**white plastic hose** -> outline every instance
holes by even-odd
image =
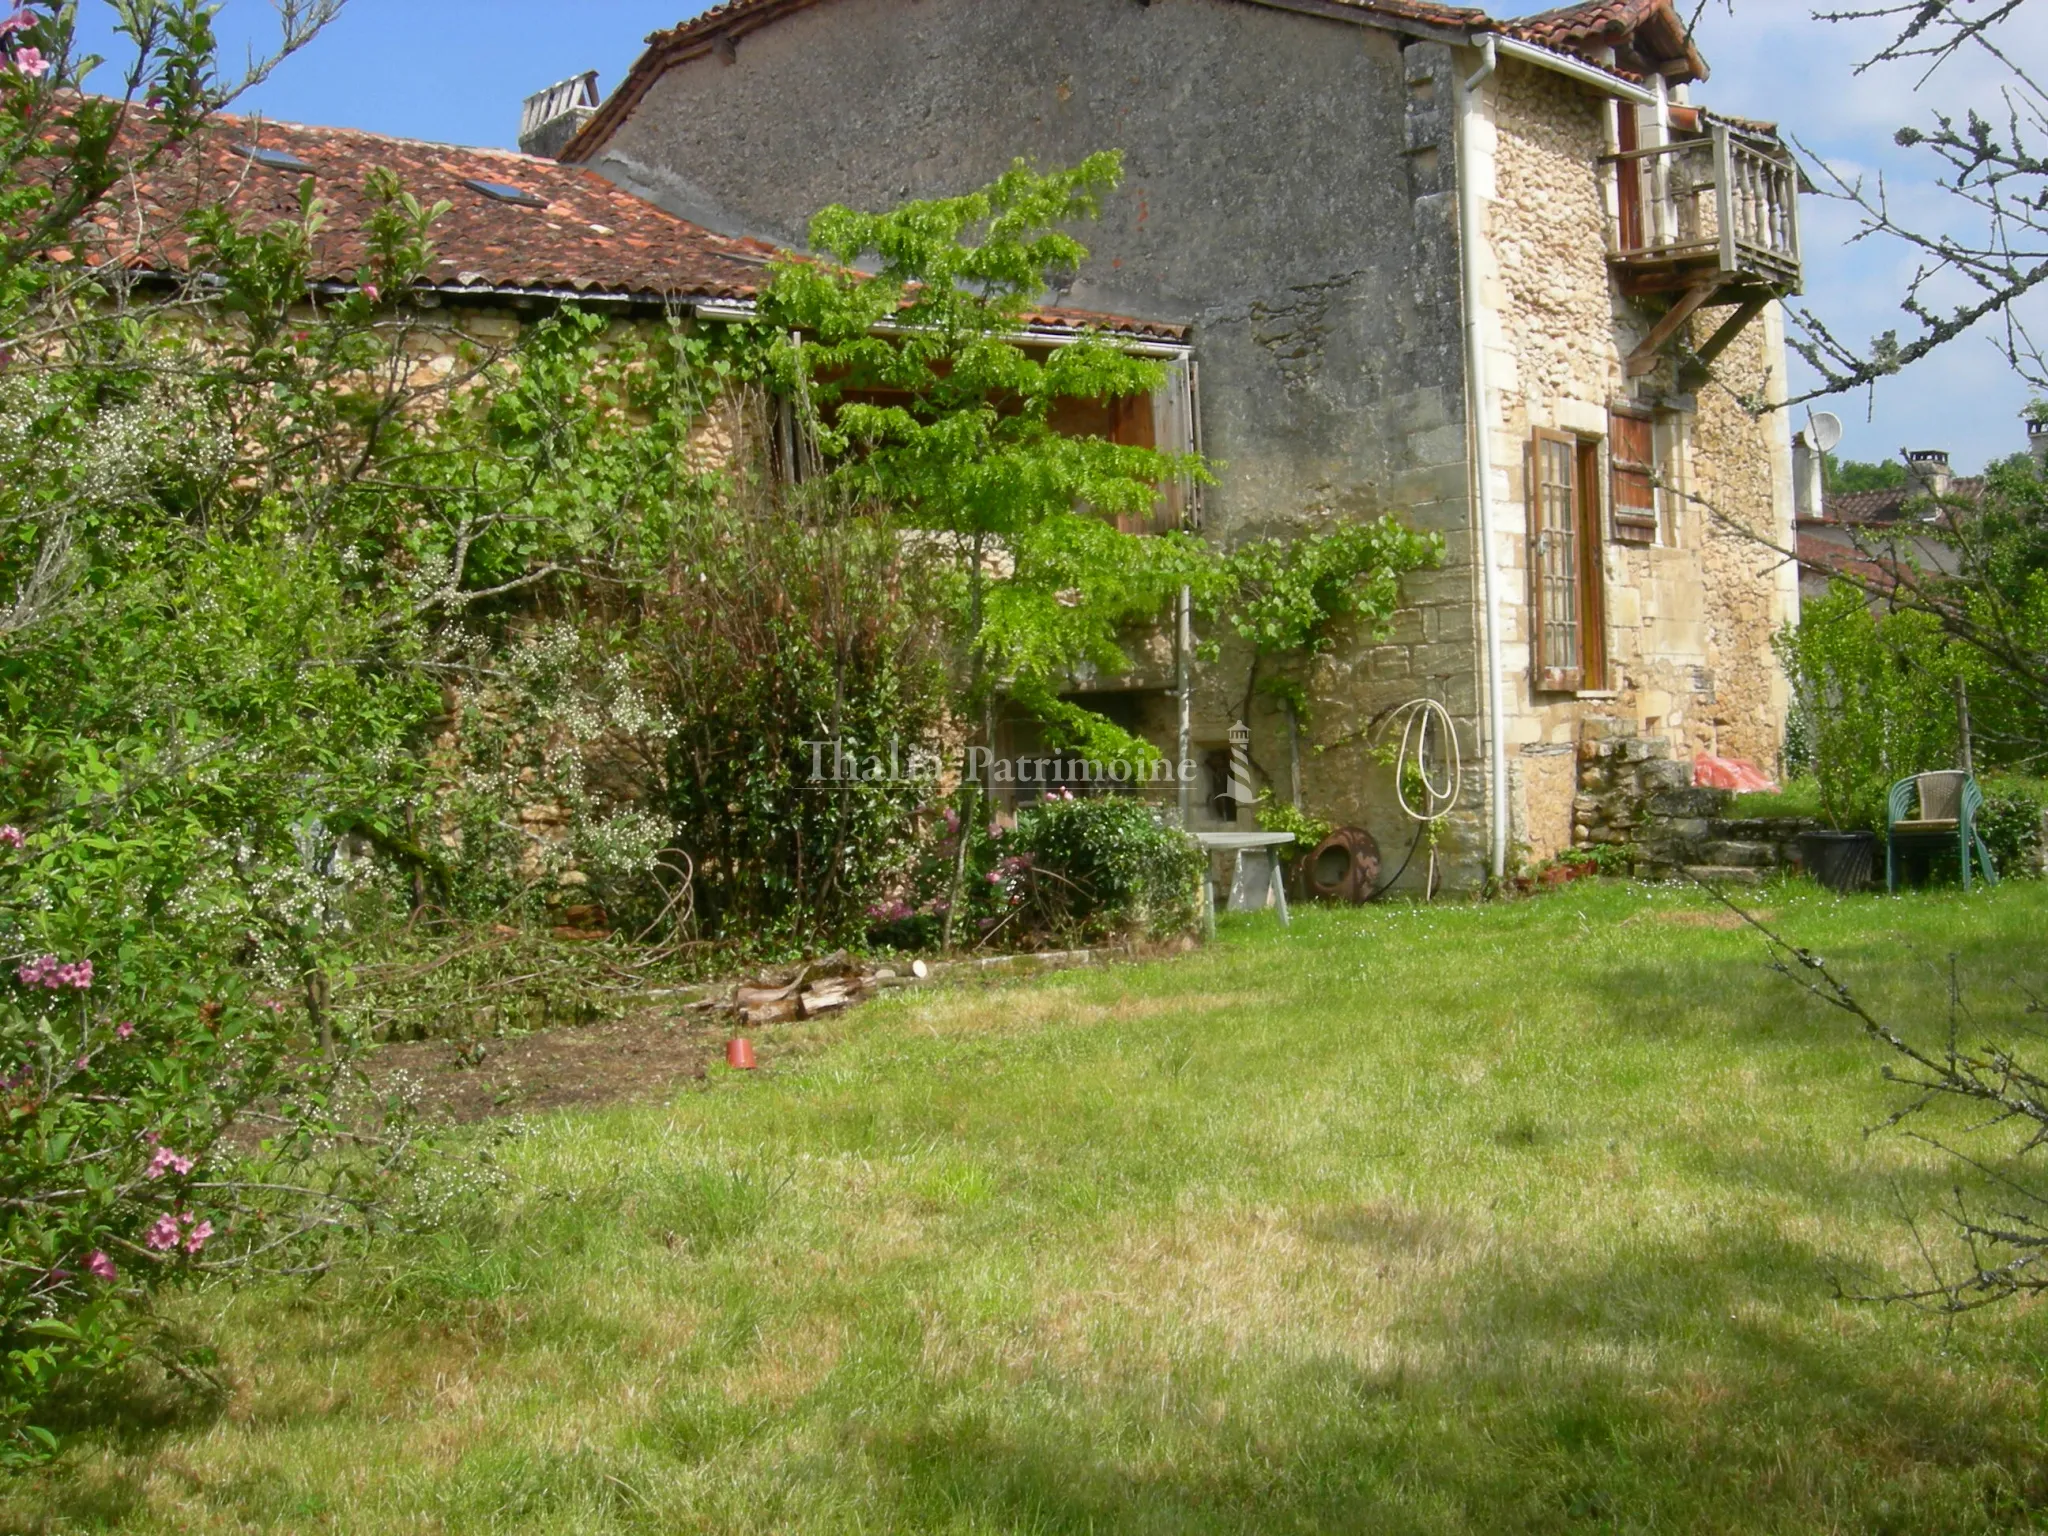
[[[1420,698],[1398,707],[1387,720],[1387,730],[1401,726],[1401,745],[1394,764],[1397,795],[1403,812],[1417,822],[1429,824],[1446,818],[1459,802],[1462,778],[1462,758],[1454,722],[1445,707],[1435,699]],[[1423,805],[1419,808],[1408,800],[1407,767],[1413,762],[1422,790]],[[1448,777],[1433,777],[1430,766],[1433,758],[1448,763]],[[1438,743],[1449,743],[1446,753]]]

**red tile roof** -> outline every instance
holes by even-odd
[[[1808,534],[1798,534],[1796,541],[1796,554],[1802,571],[1830,575],[1839,574],[1856,578],[1863,582],[1883,586],[1896,580],[1896,566],[1861,550],[1845,547]]]
[[[1689,80],[1707,79],[1708,70],[1672,0],[1585,0],[1579,3],[1502,24],[1509,34],[1554,50],[1586,56],[1604,48],[1617,51],[1619,67],[1633,75],[1653,71],[1662,63],[1684,61],[1684,70],[1674,78]]]
[[[113,258],[140,269],[185,272],[191,252],[180,223],[188,211],[221,201],[253,225],[298,218],[302,170],[258,163],[245,148],[280,151],[310,166],[318,196],[330,205],[325,227],[314,242],[314,281],[353,283],[366,254],[362,230],[373,208],[364,181],[373,168],[387,168],[426,205],[445,200],[451,207],[434,225],[434,285],[500,292],[527,290],[626,298],[747,298],[776,250],[763,242],[719,236],[673,216],[585,169],[502,150],[462,148],[341,129],[223,116],[157,162],[139,182],[124,181],[102,206],[101,222]],[[545,207],[503,202],[465,183],[497,183],[541,199]],[[138,118],[138,135],[149,133],[148,121]]]
[[[1898,522],[1908,515],[1909,504],[1923,502],[1927,493],[1918,485],[1909,485],[1865,492],[1830,493],[1825,496],[1822,521],[1850,526],[1882,526]],[[1981,496],[1985,483],[1982,477],[1956,477],[1949,482],[1948,496],[1975,501]],[[1910,509],[1916,513],[1929,509],[1914,505]]]
[[[191,252],[180,223],[188,211],[222,201],[253,225],[297,218],[303,171],[265,165],[251,158],[246,147],[282,152],[311,167],[318,195],[330,205],[325,226],[314,242],[314,282],[352,286],[367,252],[361,232],[373,207],[363,184],[372,168],[388,168],[423,204],[450,204],[431,232],[436,255],[427,282],[436,289],[483,298],[521,294],[655,302],[697,300],[750,301],[756,297],[776,248],[758,240],[721,236],[679,218],[587,169],[505,150],[457,147],[341,129],[222,115],[136,180],[125,180],[100,208],[101,249],[90,259],[118,261],[138,271],[188,272]],[[1065,331],[1094,327],[1145,338],[1179,341],[1184,327],[1070,310],[1049,310],[1030,318],[1034,324]],[[505,202],[471,184],[494,183],[545,201],[545,207]],[[135,133],[148,133],[148,119],[137,114]]]

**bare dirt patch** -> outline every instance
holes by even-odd
[[[1723,910],[1688,910],[1661,911],[1654,915],[1657,921],[1680,927],[1735,930],[1745,927],[1750,919],[1760,922],[1768,922],[1776,916],[1775,912],[1761,909],[1750,914],[1748,919],[1736,912]]]
[[[362,1069],[376,1088],[417,1087],[422,1113],[464,1124],[517,1113],[665,1100],[686,1083],[704,1079],[712,1062],[722,1061],[730,1020],[649,1012],[611,1022],[537,1031],[523,1036],[465,1041],[441,1040],[383,1045],[363,1056]]]

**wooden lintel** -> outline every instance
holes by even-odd
[[[1719,280],[1696,284],[1677,299],[1626,361],[1625,374],[1631,378],[1647,375],[1656,369],[1659,354],[1691,316],[1711,299],[1720,285]]]
[[[1697,351],[1696,360],[1703,365],[1711,364],[1762,311],[1770,301],[1769,297],[1751,297],[1744,301]]]

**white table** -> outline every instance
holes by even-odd
[[[1276,850],[1295,841],[1295,834],[1282,832],[1206,832],[1194,834],[1195,840],[1205,853],[1230,852],[1234,857],[1229,911],[1262,911],[1269,903],[1276,906],[1282,927],[1289,925],[1282,867]],[[1215,932],[1215,888],[1206,870],[1204,876],[1204,928],[1211,938]]]

